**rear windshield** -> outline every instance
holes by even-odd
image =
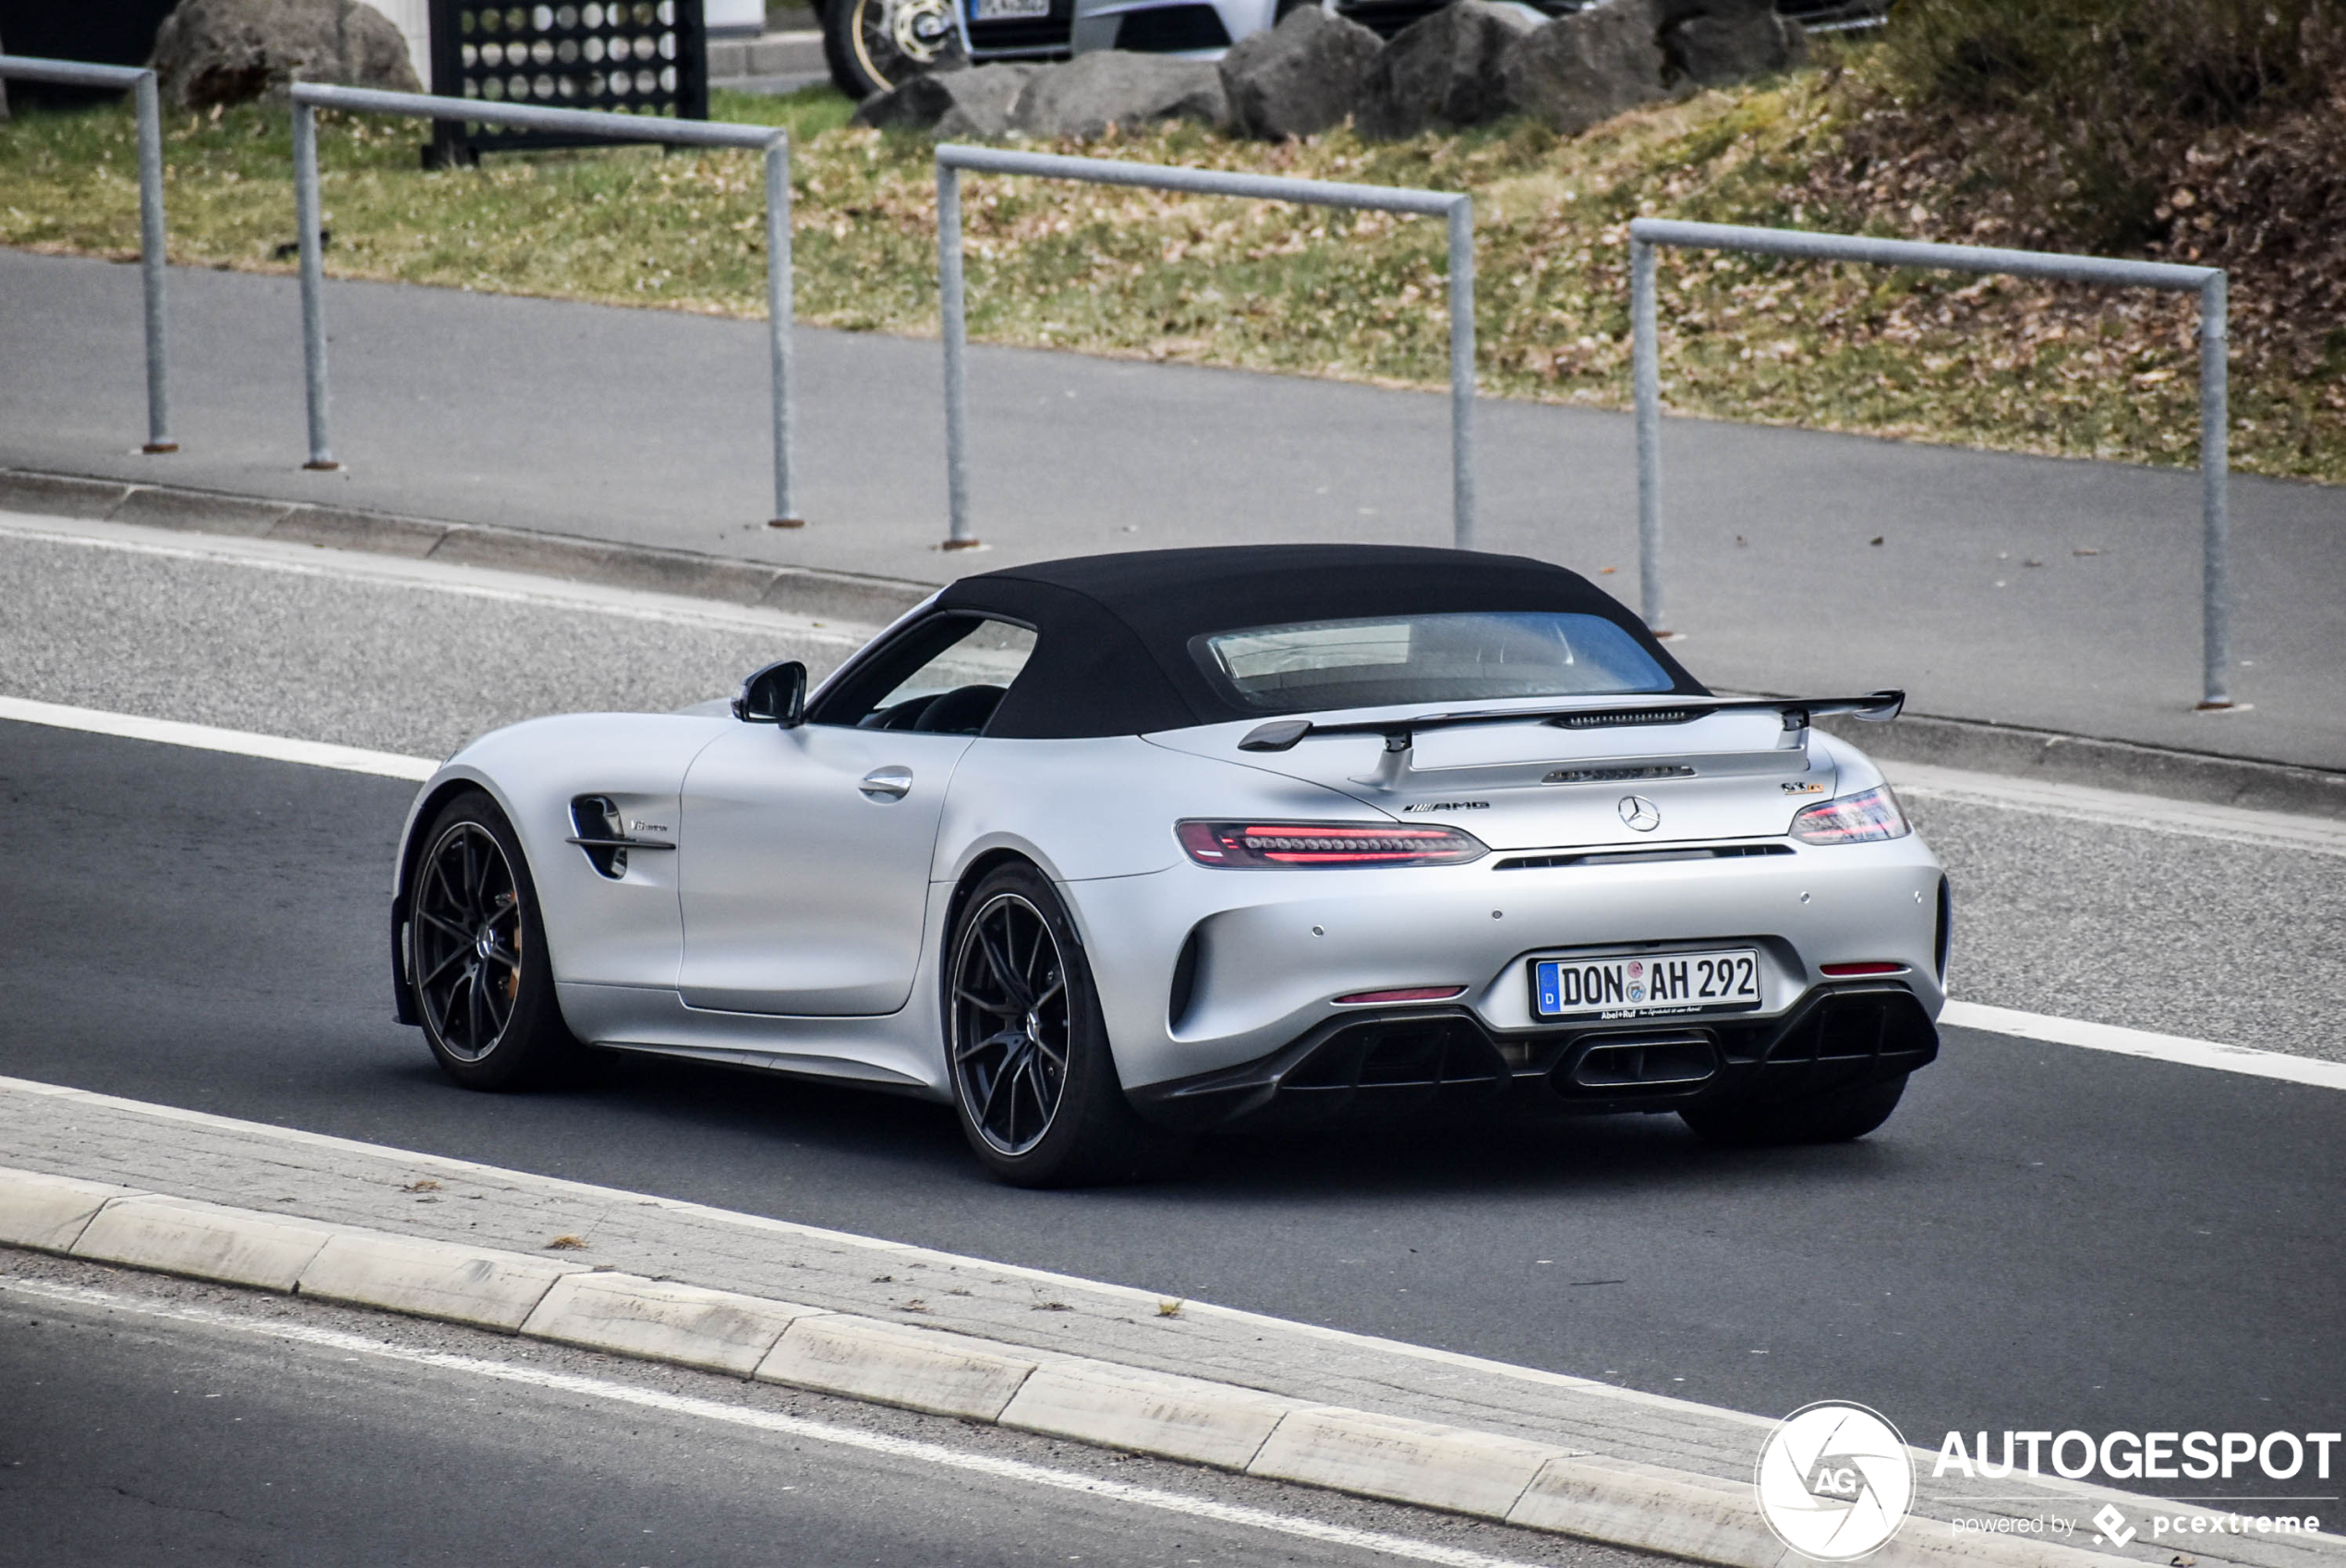
[[[1627,630],[1601,616],[1563,612],[1470,612],[1303,622],[1204,634],[1192,640],[1191,650],[1209,677],[1254,711],[1286,713],[1404,704],[1670,691],[1674,681]]]

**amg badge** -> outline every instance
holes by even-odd
[[[1402,809],[1407,813],[1426,813],[1448,811],[1488,809],[1490,803],[1485,801],[1452,801],[1433,802],[1422,802],[1407,805]]]

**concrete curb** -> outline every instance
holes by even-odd
[[[862,624],[884,625],[934,591],[934,585],[731,559],[689,551],[179,488],[0,468],[0,510],[279,541],[540,574],[569,581],[716,600]]]
[[[1289,1399],[1251,1388],[1049,1354],[966,1335],[514,1253],[188,1200],[81,1179],[0,1167],[0,1244],[410,1314],[980,1421],[1046,1435],[1737,1568],[1783,1568],[1789,1554],[1762,1521],[1748,1488],[1489,1433]],[[1976,1568],[2110,1568],[2125,1560],[1996,1537],[1936,1542],[1913,1528],[1870,1560],[1890,1568],[1961,1563]]]
[[[778,609],[853,623],[884,625],[935,590],[933,585],[755,562],[688,551],[171,487],[0,468],[0,509],[281,541],[542,574],[561,579]],[[2346,773],[1963,719],[1909,714],[1885,726],[1828,721],[1821,725],[1880,757],[2258,810],[2346,819]]]

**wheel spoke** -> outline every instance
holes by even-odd
[[[960,1000],[995,1016],[1007,1017],[1018,1016],[1022,1010],[1012,1006],[989,1001],[963,986],[956,986],[956,995]]]
[[[461,913],[462,901],[448,880],[448,856],[444,848],[442,853],[433,861],[430,870],[432,876],[439,884],[442,907],[457,910]]]
[[[484,1037],[482,1012],[482,990],[478,970],[467,971],[466,1021],[468,1035],[467,1047],[477,1052],[481,1049]]]
[[[995,1103],[1004,1084],[1006,1074],[998,1067],[986,1086],[983,1100],[975,1118],[981,1126],[990,1128],[993,1123],[992,1114]]]
[[[998,950],[992,939],[982,926],[975,934],[996,981],[1017,1011],[1022,1013],[1028,1009],[1025,989],[1003,953]]]
[[[460,962],[466,956],[466,949],[460,947],[453,949],[423,976],[419,983],[424,986],[429,986],[436,982],[454,965]]]
[[[418,915],[421,920],[453,938],[463,948],[468,948],[475,938],[475,933],[431,911],[418,910]]]

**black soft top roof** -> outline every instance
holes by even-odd
[[[1191,640],[1200,634],[1291,622],[1464,611],[1565,611],[1600,616],[1628,631],[1674,680],[1673,692],[1703,693],[1627,609],[1575,572],[1528,558],[1425,548],[1361,545],[1291,544],[1144,551],[1076,558],[1008,568],[959,580],[941,594],[939,608],[988,612],[1026,623],[1038,633],[1034,654],[987,726],[988,735],[1013,738],[1071,738],[1142,733],[1256,717],[1210,681],[1190,653]]]

